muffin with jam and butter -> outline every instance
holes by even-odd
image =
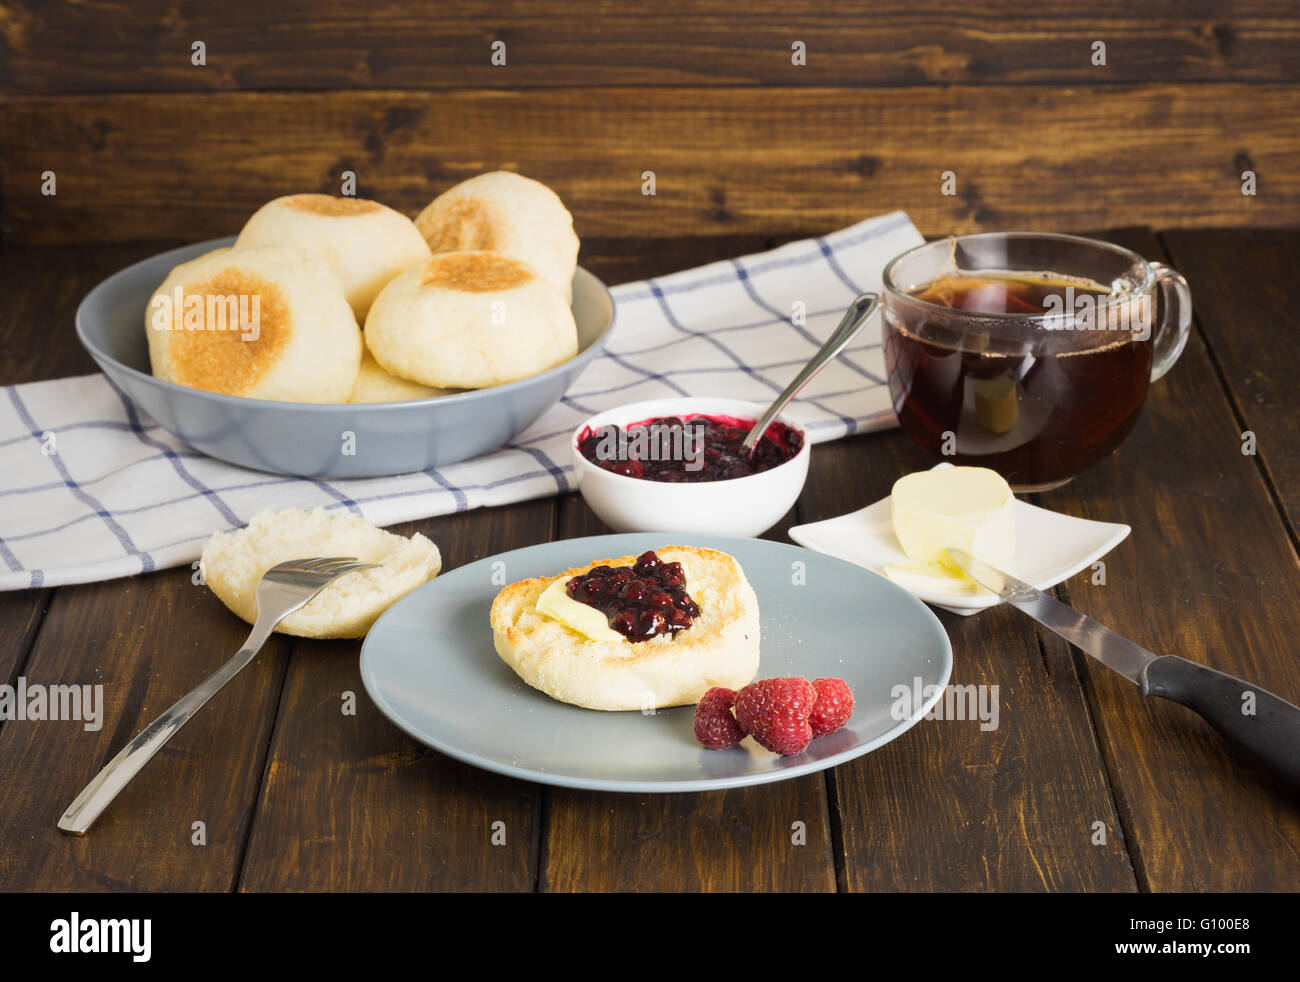
[[[666,546],[640,555],[601,560],[552,576],[524,580],[505,587],[493,601],[490,617],[497,653],[527,684],[560,701],[599,710],[640,710],[695,704],[714,685],[737,689],[754,679],[759,665],[759,615],[757,597],[735,558],[716,550],[682,546]]]

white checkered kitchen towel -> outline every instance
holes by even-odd
[[[292,478],[250,471],[197,454],[137,411],[101,374],[6,387],[0,397],[0,591],[108,579],[193,562],[211,531],[239,527],[262,507],[347,508],[382,526],[423,517],[553,495],[574,487],[568,435],[588,415],[623,403],[677,395],[704,395],[766,401],[776,395],[829,334],[856,293],[881,289],[881,271],[891,257],[923,241],[905,213],[895,211],[822,238],[798,241],[769,252],[614,288],[618,322],[605,352],[589,366],[565,397],[516,440],[495,452],[437,470],[396,477],[337,481]],[[893,425],[877,329],[869,329],[802,392],[795,405],[813,443]]]

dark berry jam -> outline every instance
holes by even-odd
[[[709,482],[743,477],[769,470],[795,457],[804,445],[804,432],[777,421],[770,426],[750,456],[740,446],[756,420],[720,415],[691,414],[679,417],[659,417],[632,423],[624,429],[612,424],[583,430],[578,439],[578,452],[598,467],[625,476],[670,483]]]
[[[679,562],[664,563],[654,551],[647,551],[638,558],[635,565],[615,567],[600,565],[566,582],[566,593],[570,598],[595,608],[605,614],[612,629],[634,642],[647,640],[659,634],[676,633],[689,628],[701,611],[685,589],[685,575]]]

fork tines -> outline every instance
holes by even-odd
[[[359,569],[372,568],[377,564],[360,562],[356,557],[318,557],[286,561],[275,566],[268,572],[279,571],[310,573],[322,575],[337,575]]]

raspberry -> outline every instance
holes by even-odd
[[[813,731],[809,721],[817,696],[817,691],[806,679],[791,677],[767,679],[749,684],[740,690],[735,699],[735,717],[741,728],[754,737],[760,745],[773,752],[786,756],[800,753],[807,747],[813,736]]]
[[[694,729],[697,739],[708,748],[722,750],[736,746],[745,735],[732,713],[731,709],[736,699],[736,691],[722,687],[713,687],[707,691],[695,708]]]
[[[843,726],[852,715],[854,702],[853,696],[847,683],[842,679],[832,679],[818,678],[812,684],[818,694],[810,719],[810,725],[815,736],[822,736],[834,732]]]

